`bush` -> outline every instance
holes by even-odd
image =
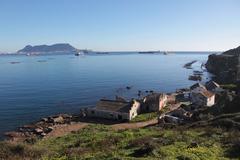
[[[43,154],[47,154],[48,153],[44,150],[40,148],[38,148],[24,144],[13,144],[6,142],[1,142],[0,145],[0,159],[9,160],[31,159],[39,159],[41,158]]]

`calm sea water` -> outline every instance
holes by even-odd
[[[180,53],[167,55],[161,55],[139,54],[96,55],[77,57],[73,55],[55,55],[33,56],[0,56],[0,135],[7,131],[16,129],[18,127],[37,120],[42,117],[60,113],[78,113],[81,107],[94,105],[98,99],[105,97],[112,98],[116,95],[127,97],[125,98],[136,97],[138,90],[151,90],[165,92],[175,91],[176,88],[186,87],[194,83],[188,80],[188,76],[192,74],[192,70],[187,70],[182,67],[184,64],[193,60],[199,60],[199,63],[193,64],[196,69],[200,66],[200,62],[206,62],[208,54],[198,53]],[[132,86],[132,90],[125,90],[126,86]],[[12,64],[10,62],[21,62]]]

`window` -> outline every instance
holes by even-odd
[[[122,120],[122,115],[118,115],[118,119],[121,120]]]

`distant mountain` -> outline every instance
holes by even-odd
[[[28,45],[26,46],[22,49],[16,52],[21,53],[40,53],[57,52],[73,52],[78,50],[69,44],[65,43],[58,43],[60,44],[48,45],[38,45],[34,46]]]

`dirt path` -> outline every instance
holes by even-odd
[[[148,126],[157,124],[158,122],[157,118],[155,119],[143,122],[129,123],[122,123],[111,125],[113,129],[118,130],[131,129],[142,128]]]
[[[89,123],[82,122],[78,122],[76,123],[70,124],[60,125],[54,126],[54,127],[53,131],[46,135],[44,138],[54,137],[58,137],[63,136],[72,132],[73,131],[77,131],[87,126]]]
[[[89,125],[94,123],[79,122],[75,122],[77,123],[61,125],[54,126],[54,127],[53,131],[46,135],[44,138],[57,137],[63,136],[68,134],[72,132],[73,131],[77,131]],[[110,125],[108,126],[110,126],[115,130],[133,129],[140,128],[156,124],[158,123],[157,119],[153,119],[153,120],[146,121],[144,122],[128,123],[121,123]]]

